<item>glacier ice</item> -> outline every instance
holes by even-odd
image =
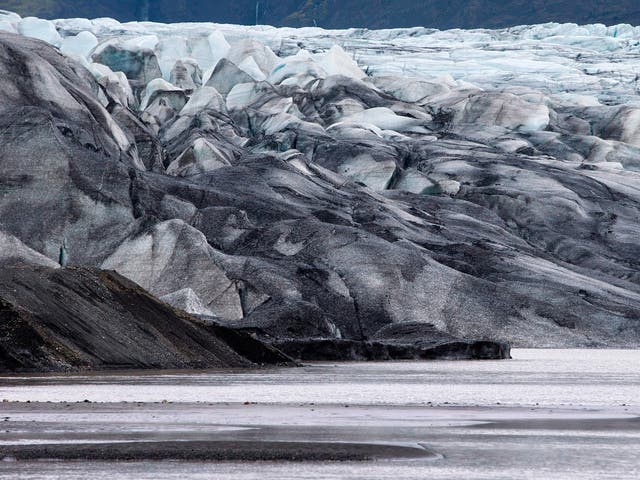
[[[231,165],[230,156],[211,143],[201,138],[199,138],[181,155],[167,167],[166,173],[170,175],[181,176],[187,176],[210,172],[223,167]]]
[[[497,30],[322,30],[204,24],[121,23],[108,19],[41,20],[0,13],[0,29],[45,40],[86,67],[52,57],[56,67],[29,62],[32,83],[23,85],[33,98],[47,97],[46,109],[28,110],[40,124],[33,126],[10,76],[3,75],[2,112],[13,110],[11,136],[1,134],[14,153],[5,155],[14,181],[29,189],[27,166],[47,173],[58,188],[28,190],[35,199],[41,190],[74,242],[84,245],[82,260],[118,270],[176,305],[280,336],[332,335],[331,324],[346,338],[364,338],[390,322],[426,321],[457,335],[484,335],[495,332],[526,345],[528,333],[551,344],[587,345],[589,336],[634,330],[633,318],[640,316],[637,222],[640,200],[640,77],[637,58],[640,27],[548,24]],[[9,234],[23,241],[37,226],[20,223],[3,209]],[[40,237],[27,246],[50,256],[55,249],[49,239]],[[55,156],[36,156],[36,140],[52,145]],[[57,205],[71,205],[67,210],[101,217],[90,220],[66,216]],[[107,246],[97,245],[94,224],[109,232]],[[616,291],[602,289],[600,281],[616,286]],[[9,187],[6,199],[20,200]],[[20,136],[34,130],[34,139]]]
[[[242,315],[239,298],[233,284],[217,265],[218,261],[201,233],[180,220],[172,220],[159,224],[142,236],[125,242],[110,256],[102,263],[102,268],[116,270],[160,297],[172,294],[187,287],[195,293],[205,307],[214,311],[223,318],[231,320],[238,319]]]
[[[180,115],[195,115],[205,110],[211,110],[220,112],[224,112],[226,109],[226,105],[224,99],[215,88],[207,86],[203,86],[192,95],[187,103],[180,112]]]
[[[83,31],[74,36],[65,37],[61,42],[60,51],[66,55],[79,57],[88,60],[91,53],[98,44],[97,38],[91,32]]]
[[[18,25],[18,30],[22,35],[39,39],[58,47],[62,44],[62,39],[55,26],[52,22],[46,20],[33,17],[28,17],[21,20]]]
[[[196,293],[190,288],[185,288],[160,297],[161,300],[183,310],[188,313],[197,315],[214,316],[214,313],[204,305]]]
[[[214,70],[209,74],[205,75],[205,85],[213,87],[223,95],[226,96],[236,85],[248,83],[252,82],[254,79],[249,74],[242,70],[236,65],[225,58],[222,58],[217,64]]]
[[[344,121],[357,124],[360,123],[371,124],[383,130],[390,130],[400,132],[406,131],[423,123],[421,119],[398,115],[388,108],[382,107],[374,107],[351,115],[345,118]]]
[[[327,52],[321,55],[317,56],[316,60],[321,68],[329,75],[340,75],[350,77],[357,79],[362,79],[366,77],[365,73],[360,68],[354,59],[349,56],[340,45],[333,45]]]

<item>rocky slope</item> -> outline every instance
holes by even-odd
[[[206,0],[77,0],[70,2],[59,0],[0,0],[0,8],[16,11],[24,15],[36,15],[47,18],[80,17],[94,18],[111,17],[121,20],[148,20],[160,22],[213,21],[220,23],[253,24],[257,21],[262,24],[301,27],[318,25],[324,28],[347,28],[351,27],[388,28],[422,26],[434,28],[495,28],[549,22],[604,23],[609,25],[619,23],[640,24],[640,9],[634,0],[620,0],[616,2],[589,0],[577,3],[553,0],[507,0],[499,2],[492,0],[455,0],[447,2],[428,0],[417,2],[413,0],[259,0],[212,1]]]
[[[53,261],[66,237],[71,263],[116,270],[167,302],[297,350],[300,341],[330,339],[337,348],[369,349],[393,325],[428,325],[403,342],[421,350],[441,338],[509,341],[521,346],[637,346],[640,342],[640,287],[638,280],[637,108],[625,100],[635,95],[624,55],[632,40],[609,40],[608,30],[584,29],[593,45],[619,45],[618,77],[601,68],[586,81],[567,66],[582,61],[568,47],[546,40],[535,50],[523,39],[536,29],[517,33],[521,46],[547,58],[548,76],[563,74],[564,91],[546,92],[533,86],[553,84],[524,72],[512,83],[480,87],[461,79],[395,74],[377,49],[409,52],[423,31],[337,33],[228,28],[224,33],[213,26],[148,26],[80,21],[50,23],[5,16],[6,28],[47,40],[75,62],[44,43],[9,33],[0,34],[0,167],[3,175],[0,202],[1,231],[27,256],[39,254]],[[361,45],[371,77],[336,43],[348,39]],[[483,51],[492,52],[501,32],[482,32]],[[413,56],[433,66],[440,53],[426,48]],[[499,74],[489,70],[484,81],[492,84]],[[279,45],[278,55],[259,38]]]
[[[3,268],[0,272],[0,372],[98,370],[110,369],[245,368],[265,364],[292,365],[291,360],[280,352],[265,345],[247,335],[213,324],[205,324],[159,301],[128,280],[113,272],[104,272],[81,268],[59,269],[27,267],[23,265]]]

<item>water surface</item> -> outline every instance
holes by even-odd
[[[440,454],[437,460],[383,460],[354,463],[243,463],[133,462],[129,463],[69,462],[0,462],[0,478],[49,479],[229,479],[454,479],[517,478],[640,479],[640,352],[620,350],[514,350],[512,361],[464,362],[441,361],[346,364],[315,364],[303,368],[231,373],[223,371],[31,376],[14,376],[0,379],[0,398],[9,401],[0,405],[1,430],[0,445],[23,444],[208,440],[383,443],[401,445],[421,445]]]

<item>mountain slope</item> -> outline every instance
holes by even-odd
[[[104,0],[94,1],[82,0],[71,2],[56,0],[0,0],[0,8],[11,10],[23,15],[33,15],[50,18],[79,17],[93,18],[107,16],[121,20],[148,19],[161,22],[210,21],[221,23],[254,24],[257,18],[259,23],[281,26],[311,26],[316,25],[326,28],[347,28],[351,27],[386,28],[421,26],[437,28],[497,28],[517,25],[549,22],[604,23],[609,25],[621,23],[640,24],[640,7],[635,0],[621,0],[613,3],[594,0],[575,2],[548,0],[509,0],[502,2],[491,0],[454,0],[447,2],[428,0],[421,2],[410,0],[245,0],[218,2],[203,0]]]

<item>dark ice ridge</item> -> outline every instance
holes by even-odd
[[[589,107],[553,104],[545,97],[449,86],[401,77],[367,77],[343,50],[335,46],[318,61],[301,54],[283,61],[256,40],[242,40],[206,75],[189,58],[176,61],[166,82],[155,51],[111,38],[92,52],[92,72],[43,42],[0,32],[0,238],[2,263],[24,262],[51,267],[65,238],[71,264],[115,270],[175,307],[250,332],[256,337],[300,353],[300,343],[334,341],[334,350],[365,352],[373,343],[407,345],[419,351],[464,338],[469,351],[476,340],[494,340],[520,346],[638,346],[640,339],[640,304],[638,226],[640,198],[634,185],[635,173],[610,167],[607,162],[632,165],[638,157],[636,110],[625,105]],[[495,343],[496,350],[508,357],[508,348]]]

